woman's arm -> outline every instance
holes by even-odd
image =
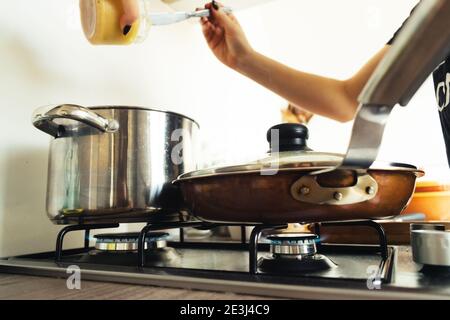
[[[376,67],[388,49],[388,45],[378,53],[351,78],[343,81],[324,77],[299,71],[291,68],[273,60],[253,50],[249,44],[242,29],[235,17],[220,10],[213,9],[210,19],[202,18],[203,31],[209,46],[218,59],[228,66],[248,77],[293,103],[311,112],[343,122],[353,119],[358,105],[357,98]],[[207,4],[205,8],[212,9],[211,4]]]
[[[353,120],[358,105],[357,98],[376,67],[386,52],[387,48],[384,48],[363,67],[356,75],[349,79],[343,81],[298,71],[273,60],[258,53],[254,52],[242,60],[238,60],[236,70],[283,97],[287,100],[308,110],[313,113],[328,117],[343,122]]]

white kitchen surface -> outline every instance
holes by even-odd
[[[125,47],[93,47],[84,39],[79,22],[78,0],[2,0],[0,7],[0,174],[0,257],[53,249],[56,234],[59,228],[51,224],[45,215],[46,172],[49,137],[32,127],[30,120],[33,110],[39,106],[60,103],[75,103],[83,105],[123,104],[156,107],[180,112],[195,118],[201,125],[204,151],[200,160],[204,164],[219,163],[251,159],[266,151],[265,131],[272,125],[280,122],[280,108],[287,104],[282,99],[225,67],[215,60],[205,44],[198,24],[191,22],[152,29],[148,39],[142,44]],[[268,2],[236,13],[254,47],[267,55],[303,70],[340,78],[347,78],[386,42],[408,14],[417,0],[392,1],[388,0],[280,0]],[[413,163],[433,168],[446,167],[446,159],[432,85],[429,80],[407,108],[397,108],[388,127],[380,158]],[[311,147],[317,150],[344,152],[352,124],[342,124],[318,117],[311,122]],[[155,11],[169,10],[167,6],[156,0],[151,3]]]

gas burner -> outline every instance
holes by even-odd
[[[139,233],[112,233],[110,234],[101,234],[94,236],[96,240],[95,250],[89,251],[89,254],[83,257],[81,261],[105,264],[110,264],[119,263],[125,265],[135,265],[137,261],[138,243]],[[163,266],[170,261],[173,263],[179,259],[179,253],[173,248],[167,246],[167,241],[168,233],[160,232],[152,232],[147,234],[145,245],[145,257],[147,261],[151,261],[153,265]]]
[[[270,247],[271,256],[261,258],[258,265],[262,272],[278,273],[283,272],[292,273],[300,273],[316,271],[321,271],[336,267],[336,266],[330,259],[323,255],[317,253],[316,243],[318,236],[314,234],[304,233],[280,233],[267,235],[267,239],[271,242]]]
[[[314,234],[300,233],[282,233],[278,234],[273,234],[268,236],[267,239],[271,241],[270,251],[273,255],[277,257],[290,258],[300,259],[305,256],[311,256],[316,255],[317,251],[315,242],[318,237]]]
[[[138,249],[138,243],[139,233],[112,233],[108,234],[103,234],[95,235],[94,237],[96,240],[95,249],[105,252],[136,252]],[[146,250],[159,249],[165,248],[167,244],[166,240],[169,235],[168,233],[160,232],[155,232],[151,233],[148,233],[146,237],[145,248]]]

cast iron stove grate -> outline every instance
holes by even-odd
[[[100,268],[106,270],[115,270],[117,266],[124,268],[131,272],[158,273],[212,278],[237,279],[245,279],[253,281],[291,283],[293,278],[315,279],[352,280],[365,284],[369,276],[376,282],[389,283],[391,278],[395,249],[387,246],[387,241],[383,228],[373,221],[363,220],[354,221],[334,222],[315,224],[315,232],[319,237],[319,241],[316,241],[317,250],[320,254],[330,258],[338,267],[333,270],[308,270],[304,272],[292,273],[274,270],[262,270],[259,266],[263,258],[269,254],[270,245],[259,241],[262,234],[274,232],[279,229],[286,228],[286,225],[255,225],[247,243],[245,226],[241,226],[242,234],[240,242],[197,242],[185,241],[184,229],[189,227],[204,228],[211,228],[224,225],[198,222],[184,222],[146,225],[139,234],[137,247],[138,251],[114,256],[110,255],[89,254],[93,250],[89,246],[90,230],[119,227],[117,224],[94,225],[80,225],[68,226],[61,231],[57,239],[57,246],[55,254],[56,262],[64,266],[73,263],[78,263],[88,267]],[[352,226],[357,227],[361,226],[373,228],[379,236],[379,246],[361,245],[339,245],[320,243],[320,228],[322,225],[329,227]],[[167,229],[180,229],[179,241],[168,242],[167,246],[181,253],[180,260],[175,253],[171,259],[160,260],[151,258],[150,251],[145,249],[148,234]],[[72,251],[67,252],[62,250],[64,238],[67,232],[85,230],[85,247],[75,255]],[[205,256],[222,263],[216,265],[205,259]]]

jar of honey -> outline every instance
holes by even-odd
[[[136,0],[139,10],[139,18],[133,24],[126,34],[120,26],[120,19],[124,13],[123,5],[121,0],[80,0],[80,9],[81,21],[84,33],[89,42],[95,45],[126,45],[142,41],[146,38],[152,22],[148,20],[148,0]]]

